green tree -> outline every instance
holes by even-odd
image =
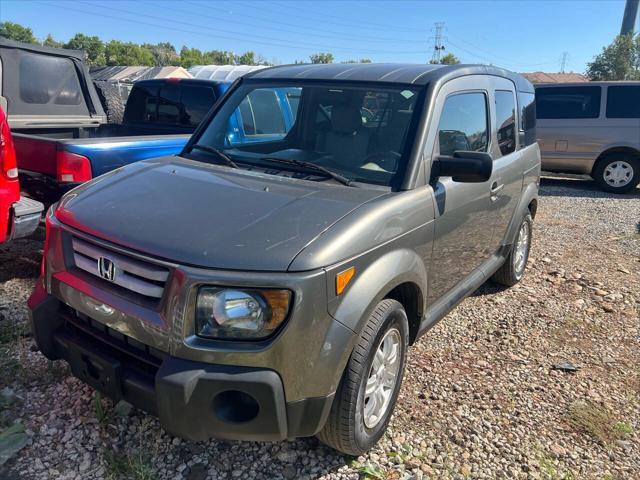
[[[243,65],[254,65],[256,64],[255,53],[252,51],[248,51],[246,52],[245,52],[241,55],[236,56],[235,60],[236,64]]]
[[[149,50],[143,48],[139,45],[131,42],[124,42],[112,40],[105,45],[105,51],[106,65],[113,66],[119,65],[134,66],[154,66],[154,58],[152,54]]]
[[[156,44],[150,44],[146,43],[141,46],[144,49],[148,50],[153,56],[155,66],[180,65],[180,58],[176,51],[174,46],[169,42],[160,42]]]
[[[201,65],[205,64],[203,54],[199,49],[193,48],[189,48],[184,45],[180,51],[180,65],[183,67],[188,68],[195,65]]]
[[[204,53],[203,64],[228,65],[236,64],[233,52],[227,51],[213,50]]]
[[[62,48],[64,46],[62,42],[55,40],[51,34],[48,34],[44,41],[42,43],[43,46],[58,48]]]
[[[106,65],[105,49],[105,45],[99,37],[95,36],[90,36],[80,33],[76,33],[64,46],[69,49],[82,50],[86,53],[86,60],[89,65]]]
[[[440,61],[436,61],[432,60],[429,63],[434,64],[453,65],[461,63],[459,59],[452,53],[448,53],[439,59],[441,60]]]
[[[341,62],[342,63],[348,64],[349,63],[372,63],[372,61],[370,59],[366,58],[361,58],[360,60],[352,59]]]
[[[594,57],[593,61],[588,63],[586,73],[590,80],[608,81],[615,80],[640,80],[640,32],[634,36],[631,34],[617,36],[611,44],[603,48],[602,52]]]
[[[31,28],[25,27],[19,24],[7,21],[8,22],[0,22],[0,37],[2,37],[13,40],[28,43],[37,43],[36,39]]]
[[[334,55],[330,53],[321,52],[310,55],[310,59],[311,63],[318,64],[324,64],[333,63],[334,59]]]

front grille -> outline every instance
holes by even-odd
[[[162,296],[169,274],[168,268],[141,260],[107,249],[73,236],[72,245],[74,256],[74,262],[76,267],[97,277],[104,281],[148,298],[159,300]],[[104,275],[105,260],[103,260],[103,274],[101,274],[100,267],[101,259],[106,259],[106,265],[112,265],[112,275]]]

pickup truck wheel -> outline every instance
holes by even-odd
[[[640,160],[622,153],[615,153],[606,156],[597,163],[593,170],[592,176],[602,190],[613,193],[626,193],[634,189],[640,182]]]
[[[512,286],[519,282],[524,274],[531,246],[533,221],[531,215],[527,214],[520,225],[516,238],[504,263],[499,270],[494,273],[492,280],[500,284],[507,286]]]
[[[396,402],[404,372],[406,353],[408,342],[408,322],[406,312],[399,302],[388,298],[379,303],[369,317],[357,341],[337,390],[327,421],[322,431],[317,435],[320,441],[341,452],[351,455],[360,455],[374,446],[383,434],[388,424]]]

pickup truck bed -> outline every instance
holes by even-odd
[[[104,138],[119,125],[103,125],[89,138],[55,138],[56,134],[44,135],[14,134],[14,140],[20,171],[21,187],[30,197],[35,198],[46,204],[50,204],[58,200],[63,193],[83,182],[127,164],[153,157],[176,154],[184,147],[190,135],[155,135],[123,136]]]

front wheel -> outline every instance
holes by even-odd
[[[492,280],[498,283],[509,287],[514,285],[520,281],[524,274],[529,254],[531,244],[533,220],[529,213],[523,219],[518,230],[516,238],[504,263],[499,270],[494,273]]]
[[[640,181],[640,160],[623,154],[611,154],[599,161],[593,170],[592,176],[602,190],[613,193],[625,193],[634,189]]]
[[[383,434],[388,424],[396,402],[404,372],[406,353],[408,342],[408,320],[404,309],[398,301],[386,299],[378,304],[366,322],[350,358],[337,391],[328,419],[323,429],[318,435],[319,440],[342,453],[356,456],[364,453],[374,446]]]

